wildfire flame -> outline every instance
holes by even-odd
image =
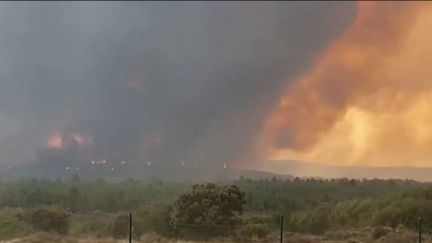
[[[60,132],[56,131],[56,132],[52,134],[52,135],[48,137],[47,142],[46,144],[48,148],[54,149],[58,149],[62,148],[62,134]]]
[[[284,90],[283,95],[263,126],[257,141],[257,148],[273,159],[288,159],[310,161],[341,165],[397,166],[432,166],[432,71],[430,67],[432,63],[432,3],[359,2],[357,17],[351,26],[319,56],[311,70],[295,80],[290,80]]]

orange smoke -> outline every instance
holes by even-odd
[[[360,2],[358,6],[358,15],[352,25],[330,46],[320,55],[312,69],[303,76],[289,82],[284,89],[283,95],[265,123],[259,136],[257,145],[271,159],[287,159],[313,161],[341,165],[400,166],[432,166],[432,68],[432,3],[392,2]]]
[[[75,133],[64,133],[57,131],[51,135],[47,138],[46,143],[47,148],[52,149],[63,149],[69,144],[69,146],[71,142],[79,146],[87,146],[91,145],[92,141],[93,140],[89,137],[85,136]]]

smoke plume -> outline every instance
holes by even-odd
[[[183,160],[195,163],[218,163],[234,160],[249,149],[286,81],[306,71],[320,51],[342,33],[355,16],[356,9],[353,3],[264,3],[228,3],[208,2],[204,3],[102,2],[89,3],[57,2],[5,2],[0,5],[0,142],[1,164],[12,164],[32,162],[41,159],[38,155],[40,151],[76,150],[85,159],[151,161],[158,163],[176,163]],[[335,121],[343,116],[343,111],[351,101],[346,94],[330,94],[346,84],[335,79],[332,86],[325,90],[314,90],[326,93],[326,97],[318,97],[327,113],[315,113],[310,120],[323,120],[324,124],[312,126],[310,133],[319,129],[328,130]],[[306,130],[300,123],[291,121],[283,125],[285,136],[291,137],[280,144],[299,149],[317,140],[318,136],[305,134],[302,139],[298,135]],[[385,53],[398,49],[400,29],[382,30],[397,39],[388,47],[386,43],[378,47]],[[346,89],[361,89],[360,94],[376,87],[354,84]],[[309,77],[304,85],[324,89],[314,78]],[[294,102],[305,102],[305,109],[310,109],[315,102],[293,97]],[[363,57],[364,47],[344,54]],[[298,119],[307,119],[295,108],[294,113]],[[371,50],[366,58],[375,58],[378,54]],[[387,36],[379,37],[387,43]],[[393,27],[390,22],[383,27]],[[365,35],[375,36],[365,30]],[[300,81],[293,84],[300,87]]]
[[[257,145],[268,156],[277,160],[289,159],[321,162],[338,165],[405,166],[430,166],[432,162],[432,126],[431,108],[432,94],[431,69],[427,67],[432,63],[431,55],[432,45],[429,40],[432,35],[432,29],[429,24],[432,20],[432,5],[428,3],[360,2],[357,6],[357,16],[351,25],[315,59],[313,67],[307,72],[287,81],[283,93],[262,128]]]

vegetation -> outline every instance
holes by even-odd
[[[123,239],[127,238],[129,230],[129,217],[126,215],[119,215],[113,221],[111,230],[113,238],[118,239]],[[142,228],[143,228],[139,221],[133,220],[132,225],[133,223],[133,238],[139,238],[142,233]]]
[[[53,231],[63,235],[67,233],[68,231],[69,224],[68,220],[68,216],[65,212],[57,210],[47,209],[38,209],[32,213],[31,218],[31,224],[33,228],[37,230],[48,231]]]
[[[80,181],[76,178],[69,182],[42,180],[29,180],[0,183],[0,240],[9,239],[46,232],[65,235],[61,237],[126,238],[128,223],[127,212],[134,212],[134,235],[135,239],[153,234],[165,239],[174,238],[201,239],[226,237],[240,241],[262,241],[278,239],[280,214],[284,216],[284,228],[290,239],[294,239],[300,235],[314,235],[336,240],[367,236],[369,240],[390,239],[395,232],[411,232],[417,229],[417,218],[422,217],[426,235],[432,227],[432,184],[403,180],[350,180],[346,179],[330,180],[308,179],[279,180],[275,179],[261,180],[251,180],[242,178],[236,181],[212,184],[194,185],[156,181],[143,182],[134,180],[112,183],[99,180],[93,182]],[[409,239],[411,233],[405,233]]]
[[[244,199],[244,195],[235,185],[227,186],[219,186],[215,184],[209,183],[204,185],[194,185],[191,191],[183,194],[175,201],[173,209],[172,225],[181,236],[187,236],[191,235],[205,238],[215,236],[232,234],[234,229],[242,222],[240,217],[243,212]]]

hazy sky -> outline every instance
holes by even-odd
[[[0,7],[0,163],[4,164],[36,161],[37,150],[64,147],[68,139],[80,146],[90,146],[92,157],[113,159],[126,158],[140,160],[150,159],[163,162],[185,160],[206,163],[234,160],[247,150],[274,103],[278,101],[280,89],[287,80],[307,70],[319,52],[341,34],[353,20],[357,11],[354,3],[284,2],[187,2],[156,3],[152,2],[1,2]]]

